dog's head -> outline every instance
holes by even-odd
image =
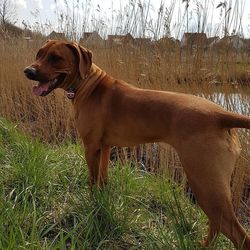
[[[68,42],[52,40],[48,40],[45,44],[37,53],[35,62],[23,70],[27,78],[38,82],[38,84],[33,87],[33,94],[40,96],[45,96],[53,90],[57,88],[62,88],[66,90],[74,81],[81,79],[85,79],[91,67],[92,63],[92,53],[78,44],[74,42]]]

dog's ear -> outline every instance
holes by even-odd
[[[86,49],[83,47],[79,45],[78,46],[80,50],[81,54],[81,55],[79,63],[79,69],[81,77],[84,79],[85,76],[86,78],[86,74],[88,74],[90,69],[92,65],[92,52],[90,50]],[[85,62],[86,66],[84,66],[84,63]],[[83,60],[85,61],[83,63],[82,59]]]
[[[79,70],[80,75],[82,79],[85,79],[92,65],[92,52],[89,50],[88,50],[76,43],[70,43],[68,44],[67,44],[74,52],[78,58]]]

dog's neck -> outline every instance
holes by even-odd
[[[84,84],[85,81],[88,77],[89,73],[88,71],[83,79],[79,76],[78,75],[75,79],[74,78],[71,82],[70,86],[66,88],[66,95],[68,99],[74,99],[77,91],[81,84]]]
[[[66,89],[66,93],[68,98],[74,100],[77,96],[81,96],[81,100],[86,99],[87,96],[89,96],[101,80],[106,76],[106,72],[105,72],[96,65],[93,62],[92,65],[90,69],[86,74],[84,78],[84,79],[78,77],[72,81],[72,84],[67,88]]]
[[[87,71],[83,79],[80,75],[81,74],[74,74],[75,76],[74,78],[67,81],[68,82],[70,82],[64,87],[62,88],[66,91],[66,95],[68,98],[73,100],[75,98],[76,94],[80,88],[82,88],[87,83],[90,76],[98,69],[99,69],[96,65],[92,64],[91,68]]]

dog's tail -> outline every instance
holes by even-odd
[[[243,128],[250,129],[250,117],[234,113],[230,112],[226,112],[226,113],[221,114],[221,123],[222,127],[227,128]]]

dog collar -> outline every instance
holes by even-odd
[[[75,95],[75,90],[73,88],[69,88],[66,93],[67,98],[70,99],[74,99]]]
[[[75,98],[76,91],[75,87],[69,87],[66,91],[66,95],[68,99],[72,99],[71,100]],[[86,80],[88,77],[88,73],[87,73],[84,78],[83,80]]]

